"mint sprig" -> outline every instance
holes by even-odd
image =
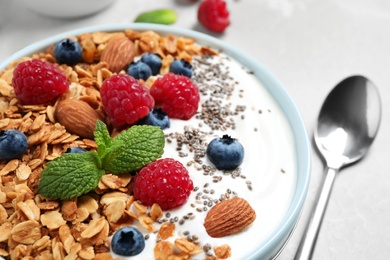
[[[97,121],[94,134],[97,145],[97,151],[93,151],[82,153],[65,153],[56,159],[46,164],[46,168],[42,171],[38,187],[38,192],[42,195],[54,199],[67,199],[80,196],[96,188],[101,177],[107,171],[113,174],[117,174],[134,171],[146,165],[160,157],[163,153],[165,141],[163,132],[159,127],[143,125],[141,126],[134,126],[122,132],[112,139],[104,122]]]

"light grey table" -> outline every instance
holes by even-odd
[[[337,177],[329,205],[317,243],[314,259],[318,260],[381,259],[390,259],[390,125],[388,103],[390,99],[390,2],[386,0],[241,0],[226,0],[231,14],[231,25],[224,34],[212,35],[248,53],[262,64],[284,85],[299,109],[311,138],[317,115],[323,100],[333,86],[346,76],[361,74],[370,78],[378,87],[382,96],[383,106],[383,120],[379,134],[368,155],[361,162],[343,170]],[[0,61],[23,47],[52,35],[81,27],[102,24],[132,22],[140,12],[158,8],[173,8],[180,14],[175,26],[206,32],[198,25],[196,16],[197,4],[186,5],[174,0],[118,0],[111,7],[97,15],[75,20],[57,20],[43,17],[31,12],[22,5],[20,0],[0,0]],[[316,192],[323,179],[323,165],[313,148],[312,165],[312,175],[308,195],[299,225],[279,259],[288,260],[293,258],[314,201]]]

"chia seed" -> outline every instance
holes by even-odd
[[[204,252],[206,252],[206,253],[212,249],[211,245],[208,243],[206,243],[203,247]]]
[[[208,96],[207,100],[202,105],[200,114],[195,117],[201,120],[213,130],[221,130],[234,129],[235,127],[233,116],[235,112],[230,103],[228,104],[223,104],[221,100],[229,100],[232,95],[235,88],[239,83],[233,80],[233,77],[231,76],[229,67],[223,64],[223,60],[217,63],[213,63],[209,60],[210,56],[195,57],[192,63],[194,67],[200,68],[200,72],[196,71],[194,74],[193,79],[199,88],[200,94],[204,96]],[[241,88],[239,96],[243,91]]]
[[[190,197],[192,201],[188,202],[193,212],[189,212],[185,215],[181,216],[173,216],[169,213],[165,214],[163,219],[158,219],[159,223],[168,222],[177,223],[182,226],[186,222],[194,219],[199,213],[203,218],[203,213],[209,210],[218,203],[231,198],[237,196],[237,192],[233,190],[237,186],[227,188],[225,192],[213,189],[215,185],[227,178],[237,181],[246,180],[245,184],[249,190],[252,190],[252,184],[242,172],[240,168],[227,171],[220,171],[206,162],[206,151],[209,139],[215,136],[214,131],[224,131],[236,129],[236,120],[245,120],[246,105],[235,105],[229,101],[230,97],[238,92],[238,96],[243,97],[245,93],[243,89],[238,89],[240,83],[234,80],[231,75],[228,67],[223,62],[219,63],[211,62],[208,56],[194,57],[192,64],[195,69],[192,79],[199,89],[199,93],[203,101],[198,112],[194,117],[200,122],[197,124],[184,126],[182,130],[166,134],[167,143],[173,145],[177,152],[177,156],[181,158],[185,158],[187,167],[192,167],[200,173],[192,171],[193,174],[201,174],[200,176],[204,178],[204,183],[197,183],[193,190],[194,194]],[[191,235],[189,231],[184,231],[183,234],[188,240],[197,243],[199,238],[195,235]],[[203,246],[204,253],[209,256],[213,256],[212,246],[208,243]],[[252,106],[251,111],[257,111]],[[222,60],[226,57],[222,55]],[[257,110],[261,114],[262,110]]]

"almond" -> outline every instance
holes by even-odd
[[[98,112],[96,111],[84,101],[73,99],[66,99],[59,102],[56,108],[55,113],[56,120],[65,127],[68,132],[87,138],[92,139],[94,138],[93,132],[94,132],[97,120],[103,120]]]
[[[234,197],[234,198],[223,201],[217,204],[209,210],[204,222],[204,226],[208,234],[212,237],[222,237],[237,233],[244,229],[248,226],[254,221],[256,217],[256,213],[250,205],[245,199]]]
[[[103,50],[101,54],[101,61],[105,62],[108,64],[110,71],[118,73],[127,65],[132,62],[136,53],[135,47],[133,42],[126,37],[122,36],[111,38]]]

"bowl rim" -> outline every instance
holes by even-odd
[[[254,252],[251,252],[247,259],[271,259],[277,257],[285,245],[292,234],[298,221],[302,211],[303,205],[307,195],[310,178],[311,168],[311,152],[309,140],[304,122],[297,107],[284,87],[264,66],[247,54],[227,43],[221,40],[207,34],[187,29],[169,25],[138,23],[124,23],[120,24],[108,24],[85,27],[68,31],[52,36],[29,45],[10,56],[0,63],[0,70],[6,69],[9,63],[41,50],[65,37],[98,31],[107,31],[105,32],[119,31],[127,29],[143,31],[146,30],[152,30],[158,33],[178,35],[186,37],[194,38],[198,43],[219,49],[250,69],[276,101],[280,107],[291,127],[295,142],[295,146],[297,165],[297,177],[294,194],[289,207],[282,220],[273,233],[267,238],[265,243],[261,244]]]

